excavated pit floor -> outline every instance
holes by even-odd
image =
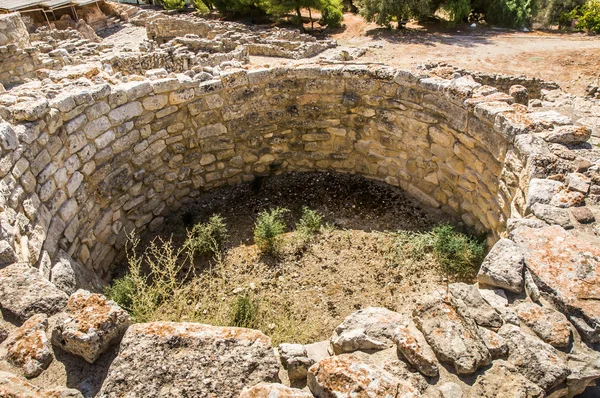
[[[211,257],[196,259],[196,270],[212,282],[200,288],[202,293],[187,300],[188,309],[177,312],[165,311],[160,313],[157,320],[192,321],[215,324],[229,324],[232,304],[240,294],[248,295],[258,303],[259,313],[254,326],[272,337],[274,344],[285,342],[307,343],[328,339],[336,326],[350,313],[369,306],[382,306],[399,312],[410,313],[417,297],[444,288],[446,283],[431,254],[418,259],[398,257],[396,231],[429,231],[441,222],[461,226],[439,210],[429,208],[413,200],[402,190],[380,182],[353,175],[322,173],[289,173],[272,177],[265,177],[236,186],[223,187],[199,197],[197,201],[167,218],[161,230],[143,235],[138,248],[140,252],[155,238],[172,239],[176,247],[184,242],[187,229],[199,222],[204,222],[213,214],[220,214],[225,219],[230,236],[220,262]],[[253,241],[253,228],[258,212],[282,206],[290,210],[286,217],[287,229],[281,254],[274,256],[261,254]],[[329,226],[305,245],[298,245],[294,228],[304,206],[319,211]],[[117,271],[121,275],[127,267],[124,263]]]

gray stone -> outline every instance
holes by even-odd
[[[519,328],[513,325],[506,324],[499,331],[499,335],[504,338],[509,347],[509,356],[508,361],[516,367],[520,373],[539,386],[544,390],[548,391],[558,386],[565,381],[570,372],[566,364],[560,357],[552,346],[543,342],[536,337],[525,333]]]
[[[484,300],[476,286],[463,283],[454,283],[449,286],[450,296],[450,302],[456,311],[463,317],[473,319],[477,325],[497,329],[501,327],[503,323],[502,319],[495,309]]]
[[[269,383],[261,382],[254,386],[244,389],[239,396],[239,398],[313,398],[312,394],[303,390],[291,388],[278,383]]]
[[[573,228],[573,224],[570,219],[568,210],[548,205],[537,203],[532,206],[532,211],[535,216],[546,222],[551,225],[557,225],[566,229],[570,229]]]
[[[120,345],[119,354],[112,363],[98,396],[103,398],[121,396],[157,396],[236,397],[244,387],[252,386],[261,382],[276,382],[279,366],[269,338],[260,332],[248,329],[212,326],[194,323],[153,322],[141,324],[134,324],[128,329]]]
[[[338,354],[362,350],[380,350],[393,347],[394,343],[393,339],[396,328],[405,324],[407,320],[401,315],[385,308],[373,307],[369,307],[348,315],[344,320],[335,330],[330,340],[332,352]]]
[[[12,246],[5,240],[0,240],[0,268],[3,268],[7,266],[17,262],[18,258]]]
[[[362,361],[361,359],[353,354],[342,354],[321,360],[309,369],[308,378],[308,387],[315,397],[326,398],[351,397],[357,396],[389,398],[397,397],[402,393],[407,394],[399,396],[417,396],[417,391],[407,384],[402,384],[391,374],[380,368]]]
[[[521,398],[542,398],[546,397],[544,390],[523,376],[516,367],[505,361],[501,360],[494,361],[494,365],[482,375],[477,377],[477,380],[470,390],[468,396],[470,398],[498,398],[502,397]]]
[[[501,288],[518,293],[522,292],[523,288],[523,274],[524,258],[522,253],[516,244],[512,241],[508,239],[501,239],[495,244],[486,257],[483,262],[477,276],[478,282],[488,285]]]
[[[587,350],[577,350],[568,354],[567,357],[567,362],[570,373],[567,378],[568,396],[572,397],[577,395],[583,393],[588,386],[593,385],[596,380],[600,379],[600,354],[597,352],[585,349]]]
[[[472,320],[464,319],[448,304],[438,298],[426,297],[413,313],[413,320],[435,353],[439,360],[453,365],[458,374],[470,374],[475,372],[479,367],[487,365],[491,362],[490,354],[477,332],[477,327]]]
[[[279,354],[283,366],[287,371],[290,382],[305,381],[309,367],[315,363],[314,359],[309,358],[306,350],[304,346],[300,344],[290,344],[284,343],[279,345]]]
[[[23,379],[9,372],[0,371],[0,393],[8,398],[16,397],[21,398],[83,398],[83,395],[77,390],[64,387],[54,387],[45,389],[30,383]]]
[[[547,204],[551,201],[553,196],[557,193],[564,188],[564,184],[559,181],[547,179],[534,178],[530,181],[527,196],[528,199],[527,204],[528,211],[535,203]]]
[[[24,321],[30,317],[38,313],[43,313],[48,315],[52,315],[62,311],[68,300],[68,296],[47,280],[43,278],[37,269],[28,266],[27,264],[17,263],[0,270],[0,306],[21,321]]]
[[[580,192],[580,193],[587,194],[589,190],[591,182],[590,178],[580,173],[570,173],[566,175],[565,180],[568,189]]]
[[[552,131],[546,134],[544,138],[547,142],[555,143],[568,144],[572,144],[586,142],[590,139],[592,132],[590,128],[583,126],[562,126],[556,128]]]
[[[478,333],[480,337],[484,343],[493,359],[504,358],[508,353],[508,347],[506,343],[503,338],[496,333],[486,328],[482,327],[478,327]]]
[[[67,253],[59,249],[55,257],[51,270],[51,281],[55,286],[69,295],[73,294],[79,289],[84,289],[95,292],[101,291],[103,286],[102,282],[95,272],[73,260]]]

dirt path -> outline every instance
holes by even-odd
[[[523,32],[504,29],[494,29],[478,26],[473,28],[469,25],[460,25],[452,28],[435,25],[421,25],[410,23],[407,30],[385,29],[371,23],[366,23],[359,15],[345,14],[345,29],[330,36],[338,41],[339,46],[350,47],[363,47],[369,49],[365,55],[359,58],[356,62],[381,62],[392,66],[403,67],[426,62],[445,62],[459,67],[483,72],[530,76],[556,82],[566,91],[578,95],[584,95],[588,84],[600,81],[600,37],[581,34],[565,34],[542,32]],[[259,64],[285,64],[291,61],[253,56],[252,62]],[[296,61],[300,63],[313,62],[328,54],[321,54],[311,59]],[[330,54],[337,50],[333,49]]]

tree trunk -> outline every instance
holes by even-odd
[[[312,18],[311,8],[309,7],[308,7],[310,22],[311,20],[311,31],[314,31],[314,22]]]
[[[305,32],[301,14],[300,7],[298,6],[296,6],[296,12],[299,19],[299,21],[302,33],[303,32]]]

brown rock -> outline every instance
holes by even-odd
[[[570,342],[570,324],[564,315],[556,311],[546,307],[542,307],[533,303],[525,302],[516,306],[515,310],[520,320],[533,330],[539,337],[549,344],[555,347],[567,347]]]
[[[83,398],[83,396],[78,390],[70,389],[63,387],[56,387],[45,390],[38,386],[32,384],[11,373],[0,371],[0,397],[7,398]]]
[[[121,308],[114,302],[99,294],[93,294],[84,290],[77,290],[69,299],[66,310],[66,314],[57,322],[52,334],[53,343],[59,346],[66,351],[82,357],[87,361],[92,363],[113,344],[119,342],[130,324],[129,314]]]
[[[548,299],[562,312],[567,315],[586,341],[594,343],[600,342],[600,260],[600,241],[596,238],[589,236],[574,236],[558,226],[551,226],[540,229],[535,229],[523,227],[512,232],[513,240],[521,247],[525,254],[526,264],[542,294]]]
[[[53,359],[52,350],[49,342],[46,336],[46,331],[48,324],[48,320],[46,314],[37,314],[30,318],[20,327],[11,333],[4,343],[7,351],[7,360],[13,365],[21,369],[27,378],[36,377],[41,373],[49,366]]]
[[[569,210],[573,216],[579,223],[586,224],[591,223],[595,221],[595,217],[591,210],[587,207],[573,207]]]
[[[266,383],[262,382],[252,387],[246,388],[240,394],[239,398],[311,398],[314,396],[306,391],[292,388],[276,383]]]
[[[424,375],[430,377],[435,377],[439,375],[438,362],[433,352],[420,332],[413,327],[398,327],[394,336],[394,340],[400,353],[414,366]]]
[[[322,398],[336,398],[361,396],[365,398],[369,397],[394,398],[398,396],[399,382],[389,373],[375,366],[363,362],[356,356],[352,354],[344,354],[327,358],[320,361],[311,367],[308,374],[308,385],[313,395]],[[414,389],[414,395],[419,393]]]
[[[521,398],[542,398],[546,396],[544,390],[526,378],[519,374],[518,370],[511,364],[503,360],[499,360],[494,362],[493,366],[482,375],[478,377],[472,388],[470,389],[468,397],[473,398],[498,398],[502,397]]]

